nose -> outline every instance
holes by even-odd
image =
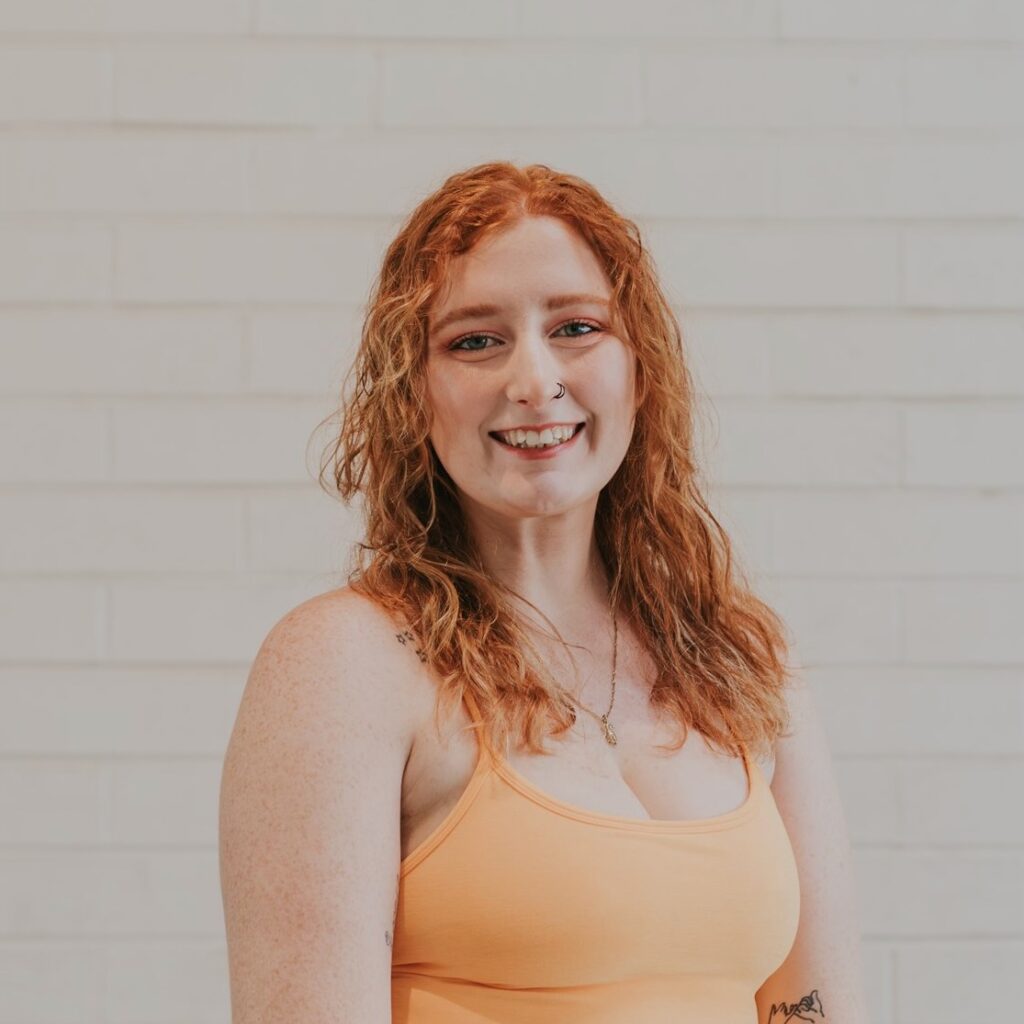
[[[517,341],[507,367],[506,397],[512,402],[543,406],[559,392],[558,382],[564,378],[563,370],[560,362],[541,335],[531,335]]]

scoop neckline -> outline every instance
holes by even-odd
[[[595,826],[642,833],[665,834],[683,834],[720,831],[739,825],[752,815],[761,797],[765,781],[758,762],[750,758],[744,747],[743,759],[747,774],[748,791],[744,802],[735,809],[711,818],[677,820],[653,819],[639,819],[591,811],[558,799],[541,790],[513,768],[484,741],[479,747],[473,772],[468,783],[445,818],[412,850],[400,861],[399,875],[403,880],[441,846],[468,811],[488,776],[494,774],[529,801],[565,818]]]
[[[716,831],[734,826],[747,819],[754,811],[763,780],[759,766],[744,749],[742,756],[747,782],[747,792],[742,803],[734,809],[712,817],[688,819],[644,819],[603,813],[580,807],[555,797],[539,788],[514,768],[493,750],[488,750],[489,760],[496,773],[507,783],[527,798],[553,812],[565,817],[590,824],[640,832],[675,833]]]

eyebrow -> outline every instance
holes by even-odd
[[[432,334],[439,332],[451,324],[464,319],[493,315],[501,312],[501,307],[491,304],[479,304],[462,307],[449,312],[430,328]],[[583,293],[575,293],[550,296],[545,303],[545,307],[548,311],[579,303],[589,303],[608,307],[608,300],[598,295]]]

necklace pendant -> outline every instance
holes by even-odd
[[[605,737],[609,745],[617,745],[617,737],[612,726],[608,720],[607,715],[601,717],[601,720]]]

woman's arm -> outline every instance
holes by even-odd
[[[373,625],[364,601],[325,595],[298,606],[273,627],[259,650],[249,676],[224,761],[220,795],[220,873],[228,946],[232,1024],[336,1024],[340,1022],[387,1024],[391,1019],[391,947],[400,854],[401,783],[412,739],[412,726],[387,681],[389,660],[374,657]]]
[[[758,990],[755,999],[759,1024],[785,1024],[790,1021],[820,1021],[826,1024],[868,1024],[860,951],[860,937],[847,828],[824,731],[806,683],[800,682],[789,690],[790,735],[776,741],[776,764],[771,789],[792,844],[800,878],[801,900],[798,931],[789,956]]]

